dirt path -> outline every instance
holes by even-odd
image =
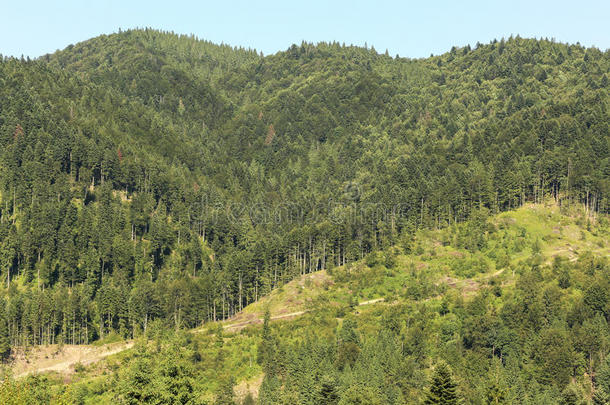
[[[60,351],[58,345],[42,346],[36,347],[26,354],[22,354],[18,355],[13,364],[13,370],[15,378],[21,378],[31,374],[50,372],[56,372],[67,374],[74,372],[75,365],[80,364],[86,366],[97,362],[109,356],[116,354],[133,347],[133,341],[129,341],[125,343],[116,343],[98,347],[89,345],[65,345]],[[247,326],[264,322],[262,318],[255,318],[241,322],[223,325],[224,329],[230,331],[238,331]],[[298,311],[290,313],[272,316],[270,320],[277,320],[294,318],[302,315],[310,311]],[[360,306],[383,302],[384,297],[365,301],[359,303]],[[260,384],[252,384],[256,387]]]
[[[364,301],[359,303],[359,306],[372,304],[385,301],[385,299],[383,298],[376,298],[378,299],[367,300],[369,301]]]
[[[240,330],[247,326],[254,324],[262,323],[265,320],[262,318],[256,318],[245,321],[241,322],[232,324],[223,325],[224,330],[236,331]],[[299,316],[303,314],[308,311],[299,311],[270,317],[270,320],[274,320],[290,318]]]
[[[228,331],[238,331],[250,325],[263,323],[264,318],[256,318],[245,321],[237,323],[231,324],[223,325],[223,328]],[[270,320],[276,320],[292,318],[302,315],[310,311],[298,311],[294,312],[270,317]],[[359,306],[372,304],[384,301],[384,297],[361,302],[358,304]]]
[[[26,356],[19,356],[16,360],[13,368],[16,378],[24,377],[31,374],[55,371],[53,372],[67,373],[71,372],[76,364],[88,365],[99,361],[107,357],[118,353],[133,347],[133,341],[129,341],[125,343],[113,344],[99,347],[80,345],[67,345],[59,352],[57,345],[36,348]]]

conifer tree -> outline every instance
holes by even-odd
[[[233,378],[223,378],[220,383],[215,402],[213,403],[216,405],[236,405],[235,399],[234,386],[234,382]]]
[[[508,391],[505,380],[504,381],[503,366],[501,360],[494,358],[493,360],[494,364],[493,368],[490,372],[486,389],[485,403],[489,405],[496,405],[508,403]]]
[[[449,405],[458,404],[457,385],[454,381],[449,366],[444,363],[440,363],[436,366],[431,385],[425,399],[424,403],[428,405],[433,405],[437,404],[444,405]]]
[[[263,326],[261,334],[261,340],[257,349],[257,361],[263,368],[265,372],[273,374],[274,370],[274,360],[273,359],[275,351],[275,341],[270,328],[270,311],[267,309],[264,316]]]
[[[610,398],[603,389],[599,388],[598,387],[595,391],[592,399],[593,405],[609,405],[610,403]]]
[[[321,385],[320,390],[321,404],[328,405],[336,404],[338,400],[337,385],[337,381],[332,377],[327,375],[322,377],[320,384]]]
[[[354,365],[358,358],[360,351],[360,340],[356,330],[356,323],[350,319],[345,319],[341,328],[338,334],[337,351],[336,364],[340,370],[349,365],[350,367]]]
[[[486,396],[485,401],[486,399],[486,404],[491,405],[496,405],[503,404],[507,403],[506,393],[506,389],[501,385],[497,379],[492,379],[491,384],[487,387]]]
[[[6,360],[10,354],[11,349],[8,324],[6,315],[5,304],[4,300],[0,298],[0,361]]]

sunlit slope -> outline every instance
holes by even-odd
[[[384,252],[370,254],[365,260],[349,265],[304,275],[248,306],[226,324],[244,326],[250,323],[259,323],[268,308],[272,318],[290,318],[315,309],[333,308],[341,313],[349,306],[382,298],[386,302],[428,300],[441,297],[449,290],[458,290],[466,297],[479,290],[482,286],[511,284],[524,266],[529,266],[533,260],[542,264],[550,264],[558,259],[573,262],[589,260],[593,257],[610,257],[610,230],[607,217],[590,217],[578,206],[562,209],[554,203],[547,204],[528,204],[518,209],[488,217],[480,226],[465,224],[438,230],[419,231],[403,243]]]

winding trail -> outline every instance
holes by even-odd
[[[61,352],[57,352],[49,358],[47,351],[52,347],[41,349],[35,354],[39,357],[27,362],[21,361],[17,366],[15,378],[21,378],[31,374],[50,372],[68,373],[73,371],[75,365],[80,364],[84,366],[97,362],[107,357],[129,349],[135,344],[132,340],[121,344],[111,344],[106,347],[96,347],[80,345],[71,345],[65,348]]]
[[[32,374],[36,374],[48,372],[56,372],[64,374],[68,374],[74,371],[74,367],[78,364],[85,366],[98,362],[109,356],[125,351],[133,347],[134,341],[126,341],[128,342],[117,344],[118,343],[97,347],[89,345],[66,345],[60,352],[57,345],[39,347],[27,356],[20,356],[13,366],[14,378],[22,378]],[[245,321],[231,324],[224,324],[224,329],[230,331],[238,331],[247,326],[264,322],[262,318],[256,318]],[[290,313],[273,316],[270,320],[277,320],[294,318],[311,311],[298,311]],[[358,303],[360,306],[383,302],[385,298],[378,298]]]
[[[262,323],[264,320],[264,318],[257,318],[253,319],[250,319],[246,321],[230,324],[223,325],[223,329],[230,331],[238,331],[250,325]],[[270,320],[276,320],[293,318],[304,314],[311,311],[307,310],[308,311],[299,311],[270,317]],[[361,302],[357,305],[359,306],[367,305],[385,301],[384,300],[384,297]]]

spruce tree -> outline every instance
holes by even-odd
[[[266,374],[273,374],[274,370],[273,364],[274,364],[273,360],[275,349],[275,341],[271,331],[269,323],[270,321],[270,313],[268,309],[265,313],[263,326],[261,336],[261,341],[258,346],[257,351],[257,362],[261,365]]]
[[[508,403],[506,397],[506,391],[497,381],[493,381],[491,385],[487,388],[486,397],[486,404],[493,405],[503,404]]]
[[[10,342],[8,325],[5,308],[5,303],[3,299],[0,302],[0,360],[3,361],[7,359],[10,354],[11,350]]]
[[[436,367],[432,382],[424,403],[430,405],[436,404],[449,405],[458,404],[458,398],[456,390],[458,385],[454,382],[450,368],[444,363],[439,363]]]
[[[259,391],[258,404],[261,405],[272,405],[280,403],[279,399],[281,395],[281,382],[277,376],[271,376],[266,374],[261,384]]]
[[[335,378],[328,375],[326,375],[321,378],[320,385],[320,396],[321,398],[320,403],[329,405],[337,403],[338,399],[337,386],[337,382]]]
[[[502,373],[503,367],[501,361],[494,359],[495,367],[495,371],[493,371],[489,377],[488,384],[486,388],[486,392],[485,403],[491,405],[505,404],[508,403],[507,394],[507,389]]]
[[[581,395],[577,389],[574,385],[570,385],[562,392],[560,404],[563,405],[576,405],[581,403]]]
[[[594,393],[592,400],[593,405],[609,405],[610,403],[610,398],[603,389],[599,388],[597,388]]]
[[[234,381],[232,377],[230,378],[223,378],[220,383],[217,393],[216,399],[214,403],[216,405],[236,405],[235,399],[234,388]]]

